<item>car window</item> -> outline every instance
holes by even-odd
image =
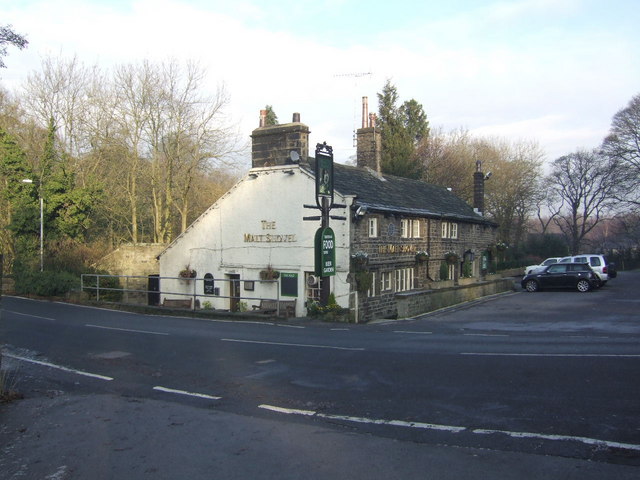
[[[589,266],[586,264],[572,264],[567,266],[569,271],[578,272],[584,272],[589,270]]]
[[[597,257],[593,256],[595,257],[590,257],[590,264],[593,266],[601,266],[601,261],[599,257]]]
[[[586,257],[575,257],[574,260],[574,262],[579,263],[586,263],[588,262]]]
[[[542,265],[547,266],[555,263],[558,261],[555,259],[548,259],[542,263],[544,264]]]
[[[562,273],[566,271],[567,267],[567,265],[566,265],[555,264],[548,267],[547,272],[550,273]]]
[[[559,259],[559,263],[570,263],[572,261],[571,257],[566,257],[568,258],[564,258],[560,260]]]

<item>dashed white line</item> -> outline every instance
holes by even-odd
[[[521,438],[536,439],[558,441],[573,441],[592,446],[604,446],[610,448],[616,448],[640,451],[640,445],[603,440],[586,437],[565,435],[545,434],[525,432],[517,432],[500,430],[484,429],[473,429],[471,433],[482,434],[503,434],[515,438]]]
[[[108,330],[121,331],[135,333],[139,333],[157,335],[168,336],[168,333],[151,331],[131,329],[112,327],[103,326],[90,324],[85,324],[86,327],[102,329]]]
[[[285,346],[307,348],[330,349],[338,350],[351,351],[364,351],[364,348],[354,347],[341,347],[325,345],[303,344],[276,342],[260,341],[250,340],[234,339],[224,338],[220,341],[243,343],[260,344],[268,345]]]
[[[432,335],[433,333],[434,332],[424,331],[411,331],[397,330],[392,333],[409,334],[413,334]]]
[[[578,358],[640,358],[640,354],[606,354],[584,353],[579,353],[575,354],[569,353],[509,353],[487,352],[461,352],[460,355],[471,356],[493,356],[516,357],[547,357],[551,358],[555,357]]]
[[[465,333],[464,336],[469,336],[488,337],[509,337],[509,335],[505,334],[491,334],[473,333]]]
[[[2,310],[5,312],[10,313],[15,315],[32,317],[33,318],[41,319],[49,321],[56,321],[56,319],[54,318],[35,315],[19,312],[8,310]]]
[[[115,378],[102,375],[91,373],[62,366],[51,363],[13,355],[12,354],[4,353],[3,355],[10,358],[21,361],[34,364],[56,369],[67,372],[89,377],[103,380],[111,382]]]
[[[169,393],[177,394],[181,395],[207,399],[214,400],[218,400],[223,397],[216,396],[200,393],[174,389],[160,386],[153,386],[153,390]]]
[[[308,416],[359,423],[394,426],[427,430],[444,431],[452,433],[469,432],[469,433],[485,435],[496,434],[503,434],[513,438],[532,439],[555,441],[571,441],[580,443],[591,446],[598,446],[631,450],[640,451],[640,445],[591,438],[578,436],[545,434],[537,433],[487,429],[471,429],[467,427],[435,424],[434,423],[412,422],[397,420],[375,419],[370,418],[341,415],[328,414],[309,410],[292,409],[270,405],[262,404],[259,408],[282,414]]]

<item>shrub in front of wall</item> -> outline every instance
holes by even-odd
[[[447,262],[441,262],[439,270],[439,276],[441,281],[443,281],[448,280],[449,272],[449,266]]]
[[[15,289],[18,295],[34,295],[48,297],[56,297],[63,296],[72,290],[80,288],[80,280],[78,276],[64,271],[14,271]]]

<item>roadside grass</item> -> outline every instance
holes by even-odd
[[[24,398],[24,395],[17,390],[18,380],[18,369],[14,370],[0,369],[0,403],[8,403],[12,401]]]

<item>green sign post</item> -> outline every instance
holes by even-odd
[[[336,271],[335,250],[335,235],[333,231],[330,227],[326,227],[317,229],[315,236],[315,274],[322,277],[334,276]]]

